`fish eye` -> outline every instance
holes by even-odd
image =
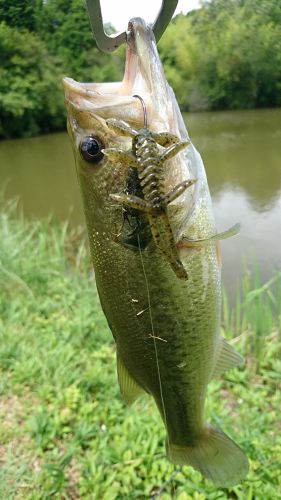
[[[79,147],[80,153],[83,158],[88,162],[93,163],[97,163],[105,156],[102,152],[102,150],[105,146],[101,139],[97,136],[91,135],[92,136],[88,136],[81,141]]]

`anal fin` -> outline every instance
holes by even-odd
[[[240,367],[244,365],[244,360],[243,356],[238,353],[229,342],[227,342],[222,336],[219,341],[219,347],[218,345],[219,352],[218,356],[217,361],[212,374],[212,378],[217,378],[222,374],[229,369],[236,367]]]
[[[123,399],[126,404],[132,404],[139,396],[145,392],[142,388],[134,379],[130,374],[122,360],[117,352],[117,372],[119,385],[121,394]]]

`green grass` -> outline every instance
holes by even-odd
[[[276,274],[268,284],[261,284],[257,276],[245,277],[235,310],[231,310],[225,297],[223,316],[223,328],[227,337],[237,337],[237,347],[247,358],[246,369],[229,371],[222,380],[211,382],[207,406],[208,418],[229,433],[246,450],[251,462],[251,471],[243,484],[228,490],[217,488],[202,479],[199,473],[188,467],[178,471],[164,458],[164,428],[152,400],[144,397],[130,407],[125,407],[120,398],[116,375],[114,344],[100,307],[83,234],[51,220],[29,222],[20,215],[13,202],[3,208],[0,223],[0,279],[1,293],[0,318],[0,499],[136,499],[153,498],[186,500],[223,499],[281,499],[280,459],[281,455],[280,419],[280,370],[281,277]]]

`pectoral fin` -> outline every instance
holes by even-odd
[[[216,241],[226,239],[231,237],[239,233],[240,229],[240,225],[241,224],[237,223],[229,229],[223,232],[214,235],[205,239],[201,239],[195,240],[185,237],[182,238],[177,244],[178,248],[191,247],[202,247]]]
[[[117,372],[119,385],[121,394],[123,399],[126,404],[130,404],[134,402],[136,398],[145,392],[137,383],[129,373],[123,362],[117,352]]]
[[[227,370],[235,367],[239,367],[243,366],[244,362],[244,358],[235,350],[231,344],[226,341],[222,336],[219,343],[219,352],[216,364],[213,371],[211,378],[217,378]]]

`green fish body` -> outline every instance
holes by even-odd
[[[219,486],[229,486],[239,483],[247,473],[248,461],[241,449],[225,433],[204,422],[204,407],[208,382],[229,368],[242,364],[243,359],[220,335],[221,287],[220,266],[215,238],[216,230],[204,167],[200,156],[192,144],[187,148],[166,162],[164,185],[167,193],[184,180],[197,179],[195,183],[168,206],[168,215],[182,265],[187,272],[188,280],[179,279],[155,243],[145,214],[116,202],[112,195],[126,194],[140,196],[141,190],[136,171],[122,161],[122,155],[115,161],[103,154],[109,148],[130,152],[132,147],[132,138],[122,137],[108,126],[107,120],[115,118],[140,129],[143,123],[143,111],[134,94],[141,95],[146,105],[149,129],[156,133],[168,132],[177,136],[182,142],[189,139],[173,93],[165,79],[152,31],[142,20],[136,18],[130,22],[125,75],[122,83],[82,84],[68,78],[64,80],[69,130],[75,156],[78,176],[82,194],[96,281],[102,307],[116,343],[118,380],[123,397],[130,404],[142,391],[150,394],[155,401],[167,430],[166,453],[174,463],[191,465]]]

